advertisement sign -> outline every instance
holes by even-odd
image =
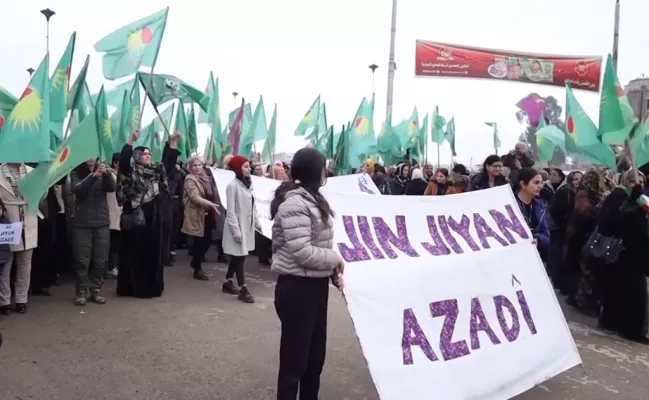
[[[602,63],[602,57],[596,56],[570,56],[550,55],[516,52],[447,44],[421,40],[416,40],[416,59],[415,72],[416,76],[428,76],[478,78],[531,83],[564,87],[569,82],[572,88],[593,91],[599,91]]]

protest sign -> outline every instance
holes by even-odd
[[[373,379],[382,400],[476,399],[498,400],[511,398],[581,362],[580,358],[527,226],[508,185],[478,192],[446,196],[377,196],[367,203],[361,195],[328,192],[327,197],[335,213],[334,244],[346,261],[345,292],[349,310]]]
[[[270,217],[270,204],[274,197],[275,191],[282,182],[264,177],[251,176],[252,184],[252,188],[255,200],[255,205],[260,221],[262,227],[261,232],[266,237],[271,238],[272,232],[272,221]],[[356,174],[326,179],[326,184],[321,189],[325,196],[330,192],[365,194],[380,194],[378,189],[368,174]],[[236,177],[232,171],[221,169],[213,168],[211,169],[223,205],[227,210],[227,202],[226,191],[227,185]]]
[[[20,243],[22,234],[23,226],[23,222],[15,222],[17,223],[5,224],[0,224],[0,244],[5,244],[16,245]]]

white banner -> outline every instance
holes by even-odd
[[[261,233],[270,239],[272,235],[272,221],[270,218],[270,204],[274,197],[275,191],[282,181],[262,177],[252,176],[252,187],[255,200],[256,209],[259,216],[262,229]],[[321,190],[326,195],[331,192],[361,194],[365,193],[370,194],[380,194],[378,189],[368,174],[358,174],[338,177],[328,178],[326,183]],[[235,177],[234,173],[229,170],[211,168],[221,200],[227,209],[226,187]]]
[[[327,197],[336,213],[334,237],[337,248],[346,261],[345,290],[349,310],[373,379],[382,400],[465,400],[469,399],[490,400],[509,399],[578,364],[581,360],[532,239],[509,186],[449,196],[376,196],[370,203],[358,195],[327,192]]]
[[[0,224],[0,244],[5,244],[16,245],[20,243],[23,229],[23,222],[15,222],[17,223],[5,224]]]

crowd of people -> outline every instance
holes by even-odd
[[[255,252],[261,264],[267,264],[279,275],[275,291],[275,308],[282,325],[277,399],[295,399],[299,389],[302,399],[316,399],[325,356],[328,292],[329,282],[342,289],[344,265],[340,256],[333,248],[333,211],[319,189],[337,168],[315,149],[303,148],[294,155],[290,166],[281,161],[267,166],[238,155],[225,157],[220,167],[233,170],[235,177],[226,187],[227,200],[221,199],[210,167],[197,156],[179,163],[178,135],[173,134],[165,145],[161,163],[154,163],[149,148],[135,145],[140,133],[136,131],[108,166],[89,159],[47,191],[36,213],[29,209],[20,191],[20,184],[33,168],[24,164],[4,164],[0,166],[0,223],[23,222],[23,230],[19,244],[0,244],[0,314],[26,313],[29,295],[50,296],[60,277],[68,270],[75,271],[74,305],[83,306],[89,301],[98,304],[107,303],[101,289],[105,278],[117,278],[117,296],[152,298],[161,296],[164,290],[164,266],[173,266],[178,250],[187,247],[195,280],[209,280],[203,269],[206,253],[213,244],[218,251],[218,262],[229,264],[221,290],[248,304],[255,301],[245,281],[244,262],[248,255]],[[489,155],[475,174],[459,163],[450,170],[412,161],[385,167],[369,159],[355,173],[368,173],[383,195],[443,196],[510,185],[555,289],[566,296],[568,305],[599,318],[600,326],[632,341],[647,344],[647,265],[640,252],[649,245],[648,207],[644,200],[645,175],[622,162],[618,174],[602,168],[567,173],[558,168],[536,169],[525,144],[521,143],[504,156]],[[282,181],[271,204],[272,239],[262,237],[252,189],[252,174]],[[602,251],[600,243],[604,243],[610,251]]]
[[[463,164],[455,164],[451,170],[411,161],[386,168],[368,159],[358,172],[368,172],[381,192],[387,195],[447,195],[487,189],[510,184],[521,212],[534,237],[537,248],[555,288],[566,297],[566,303],[579,311],[599,318],[599,328],[613,332],[629,340],[648,345],[647,330],[648,295],[646,278],[649,274],[649,264],[644,260],[641,251],[649,247],[649,208],[642,194],[649,194],[643,167],[634,170],[623,156],[618,163],[618,171],[597,167],[584,171],[564,171],[559,168],[534,169],[534,162],[525,143],[518,143],[515,149],[503,156],[493,155],[488,156],[477,173],[471,173]]]

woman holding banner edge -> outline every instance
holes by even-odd
[[[295,154],[292,163],[292,181],[282,183],[275,193],[275,197],[271,204],[271,215],[273,219],[272,242],[273,259],[271,270],[279,274],[275,291],[275,308],[281,323],[281,334],[277,396],[277,400],[295,400],[299,391],[301,400],[318,400],[320,377],[324,364],[326,351],[329,280],[338,288],[342,289],[343,260],[333,248],[333,210],[318,189],[326,183],[325,157],[319,151],[304,147]]]

